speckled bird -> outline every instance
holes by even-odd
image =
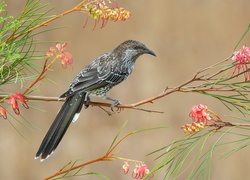
[[[114,102],[111,106],[112,111],[114,107],[121,103],[117,100],[106,96],[106,93],[113,87],[117,85],[126,79],[132,72],[134,68],[135,63],[139,56],[144,54],[148,54],[156,56],[154,52],[149,49],[143,44],[137,41],[133,40],[128,40],[122,43],[111,52],[106,53],[101,55],[84,68],[82,70],[75,78],[66,92],[59,97],[62,98],[66,98],[65,102],[59,111],[56,117],[44,138],[36,154],[36,158],[40,157],[41,161],[49,157],[51,153],[53,153],[62,139],[70,124],[78,119],[81,110],[84,104],[87,108],[90,100],[89,96],[92,95],[100,97]]]

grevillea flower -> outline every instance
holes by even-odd
[[[141,179],[145,177],[149,172],[149,170],[146,164],[142,163],[138,163],[140,164],[136,164],[136,166],[132,174],[132,178],[137,179],[141,178],[139,179]],[[151,178],[153,177],[152,175]]]
[[[66,52],[66,49],[67,43],[59,44],[61,43],[56,43],[55,47],[51,47],[50,46],[49,51],[48,51],[44,54],[49,57],[55,56],[59,58],[61,61],[62,67],[65,68],[68,66],[66,65],[70,65],[72,66],[73,61],[73,57],[71,53],[70,52]]]
[[[186,124],[180,127],[185,133],[189,133],[192,134],[199,131],[204,128],[205,128],[205,124],[202,122],[193,122],[190,124]]]
[[[126,175],[129,171],[130,169],[130,167],[127,161],[125,161],[122,167],[122,169]]]
[[[9,104],[11,105],[14,112],[18,115],[20,114],[19,106],[18,104],[18,100],[27,110],[29,107],[27,104],[28,99],[26,97],[19,93],[17,93],[12,95],[11,95],[9,100]]]
[[[56,48],[58,49],[59,53],[58,57],[61,59],[61,62],[64,69],[65,67],[66,69],[67,65],[72,65],[73,61],[72,54],[68,52],[65,52],[66,50],[67,43],[63,43],[62,46],[60,43],[56,43]]]
[[[148,176],[149,170],[148,168],[147,165],[142,162],[138,163],[137,163],[132,173],[132,178],[136,179],[140,179],[144,178],[147,174]],[[127,161],[126,160],[121,168],[124,172],[126,175],[129,172],[130,168],[130,167]],[[154,176],[153,174],[148,178],[152,178]]]
[[[210,113],[206,105],[200,104],[196,106],[193,106],[191,112],[190,111],[189,115],[193,120],[194,121],[199,122],[203,122],[210,121],[211,120]]]
[[[6,110],[2,107],[0,105],[0,116],[4,118],[5,119],[7,119],[7,115]]]
[[[249,66],[250,60],[250,48],[245,45],[243,45],[243,48],[241,50],[237,51],[236,50],[233,54],[232,58],[233,62],[234,60],[235,68],[231,76],[231,79],[235,73],[237,73],[237,77],[242,69],[243,73],[244,72],[245,81],[246,81],[250,79],[250,74],[248,64]]]
[[[108,0],[106,4],[105,0],[101,0],[97,1],[88,1],[87,5],[85,6],[83,10],[86,11],[86,10],[88,11],[88,15],[92,18],[95,19],[95,25],[99,22],[99,20],[102,20],[102,24],[101,28],[102,28],[106,25],[108,21],[125,21],[130,18],[131,14],[131,13],[123,8],[117,6],[119,5],[117,4],[115,0],[113,3],[109,0]],[[110,7],[106,5],[107,3],[112,5]],[[88,20],[87,18],[86,22],[87,24],[87,20]],[[93,29],[94,31],[95,27],[94,25],[94,29]],[[86,24],[85,25],[86,27]]]

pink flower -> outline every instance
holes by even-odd
[[[123,167],[122,165],[122,169],[126,175],[129,171],[130,169],[130,167],[127,161],[125,161]]]
[[[73,57],[71,53],[70,52],[66,52],[66,49],[67,43],[65,43],[61,44],[57,42],[55,46],[56,47],[51,47],[48,49],[50,50],[45,53],[46,56],[51,57],[55,55],[56,57],[60,58],[62,66],[64,67],[62,68],[66,68],[68,64],[69,65],[73,66],[72,65],[73,61]]]
[[[237,51],[234,52],[232,58],[233,62],[234,60],[235,68],[231,76],[232,79],[232,77],[235,73],[237,70],[237,77],[240,73],[241,68],[244,73],[245,81],[246,81],[250,79],[250,73],[248,69],[248,65],[250,62],[250,48],[245,45],[243,45],[243,48],[241,50]]]
[[[65,67],[66,69],[67,65],[72,65],[73,61],[73,58],[71,53],[67,52],[65,52],[66,50],[67,43],[59,44],[61,43],[56,43],[56,47],[59,52],[58,56],[61,60],[61,62],[64,69]]]
[[[15,94],[14,94],[10,96],[9,104],[11,105],[14,112],[18,115],[20,114],[19,106],[17,101],[18,99],[20,103],[27,109],[29,108],[26,102],[29,100],[26,98],[26,97],[19,93]]]
[[[149,170],[146,164],[142,163],[138,164],[136,164],[136,166],[132,174],[132,178],[137,179],[141,178],[139,179],[141,179],[145,177],[149,172]]]
[[[0,105],[0,116],[1,116],[5,119],[7,119],[7,115],[6,110],[2,107]]]
[[[189,115],[193,120],[193,121],[197,120],[197,122],[202,122],[211,120],[210,113],[206,105],[200,104],[196,106],[193,106],[191,112],[190,111]]]
[[[60,57],[63,68],[66,68],[68,64],[69,65],[72,65],[73,61],[72,54],[68,52],[65,52],[61,54]]]

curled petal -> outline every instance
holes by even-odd
[[[57,49],[55,47],[51,47],[50,46],[49,51],[53,52]]]
[[[13,111],[18,115],[20,114],[20,111],[19,106],[17,100],[19,100],[19,101],[27,110],[29,107],[27,103],[28,99],[26,97],[19,93],[17,93],[10,96],[9,104],[12,106]]]
[[[57,42],[55,46],[59,52],[61,49],[61,44]]]
[[[45,54],[46,56],[51,57],[53,56],[53,53],[51,51],[47,51]]]
[[[15,93],[16,99],[18,99],[20,101],[23,106],[27,109],[29,109],[29,105],[28,107],[27,102],[28,101],[27,97],[26,97],[19,93],[17,93],[16,95]]]
[[[122,166],[122,169],[126,175],[129,171],[130,169],[130,167],[127,161],[123,163],[125,164]]]
[[[72,54],[68,52],[65,52],[60,55],[61,62],[64,68],[68,67],[66,66],[68,65],[72,65],[73,61],[73,59]]]
[[[16,99],[15,95],[11,95],[13,96],[10,96],[9,104],[11,105],[14,112],[18,115],[20,114],[20,112],[17,100]]]
[[[7,115],[6,110],[2,107],[0,105],[0,116],[1,116],[5,119],[7,119]]]

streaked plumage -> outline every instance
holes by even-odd
[[[105,53],[98,57],[83,69],[76,77],[70,85],[69,90],[60,96],[60,98],[66,98],[66,99],[62,107],[59,111],[55,119],[42,142],[38,151],[36,154],[36,158],[41,157],[41,160],[46,159],[57,147],[69,126],[72,121],[76,121],[78,117],[83,105],[87,105],[87,101],[89,100],[89,95],[93,95],[101,97],[110,100],[114,101],[112,108],[120,102],[106,96],[106,94],[111,88],[125,80],[132,72],[136,60],[140,55],[145,54],[150,54],[155,56],[155,53],[147,48],[145,45],[137,41],[131,40],[127,40],[121,44],[111,52]]]

